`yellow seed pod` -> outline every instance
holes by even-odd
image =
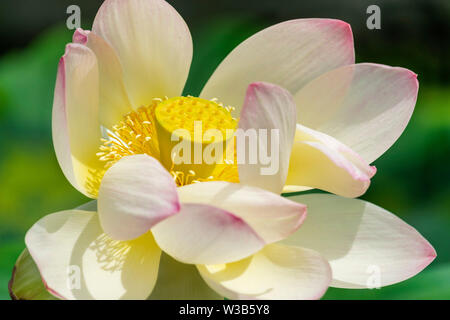
[[[160,151],[160,162],[169,170],[188,172],[193,170],[197,178],[207,178],[213,170],[217,161],[220,161],[225,153],[227,143],[230,139],[236,127],[236,121],[228,110],[214,101],[193,97],[176,97],[162,101],[155,109],[156,127]]]

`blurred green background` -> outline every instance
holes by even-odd
[[[353,29],[357,62],[373,62],[409,68],[419,74],[420,88],[418,100],[412,119],[403,135],[383,157],[375,162],[378,171],[368,192],[362,197],[391,211],[419,230],[435,247],[438,257],[428,268],[416,277],[399,284],[380,289],[360,290],[329,289],[324,299],[450,299],[450,293],[450,13],[450,0],[346,1],[325,0],[305,1],[280,1],[204,0],[190,1],[168,1],[179,11],[190,27],[194,42],[194,60],[185,93],[196,95],[217,65],[232,48],[256,31],[275,23],[294,18],[321,17],[342,19],[350,23]],[[15,260],[24,247],[24,235],[28,228],[41,217],[49,213],[77,206],[87,201],[65,179],[56,161],[51,140],[51,111],[57,63],[66,43],[71,41],[72,32],[65,28],[66,8],[71,4],[79,4],[82,12],[82,27],[88,29],[102,0],[17,0],[2,0],[0,4],[0,299],[9,299],[7,285]],[[377,4],[381,9],[381,30],[367,30],[366,25],[366,8],[371,4]]]

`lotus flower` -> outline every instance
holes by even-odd
[[[263,30],[243,42],[226,57],[208,81],[199,97],[180,96],[187,77],[192,56],[192,41],[187,26],[175,10],[163,0],[106,0],[100,8],[91,31],[77,30],[59,65],[53,110],[53,139],[59,164],[70,183],[82,193],[98,200],[80,208],[48,215],[35,224],[26,235],[26,245],[47,290],[62,299],[226,298],[235,299],[316,299],[321,297],[329,286],[348,288],[367,288],[373,266],[378,270],[377,283],[382,286],[405,280],[424,269],[436,256],[434,249],[417,231],[386,210],[364,201],[353,199],[366,191],[376,170],[370,164],[387,150],[402,133],[414,109],[418,88],[417,76],[409,70],[373,64],[355,64],[351,28],[346,22],[327,19],[303,19],[284,22]],[[261,175],[262,163],[203,165],[176,167],[171,156],[172,145],[169,137],[180,127],[192,132],[193,120],[200,120],[212,129],[277,129],[279,133],[279,170],[273,175]],[[306,190],[316,188],[336,194],[317,194],[299,195],[286,199],[279,196],[281,192]],[[30,256],[26,251],[18,262],[10,287],[21,286],[16,282]],[[79,286],[67,285],[74,275],[70,271],[73,266],[78,268]]]

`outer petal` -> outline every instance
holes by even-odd
[[[309,217],[300,232],[296,232],[283,242],[287,244],[304,246],[318,251],[329,261],[332,268],[333,278],[332,286],[346,288],[366,288],[379,280],[381,286],[393,284],[408,279],[422,270],[436,257],[436,253],[432,246],[413,228],[394,215],[383,209],[368,202],[354,199],[348,199],[332,195],[320,194],[307,195],[291,197],[291,199],[308,205]],[[373,278],[379,276],[379,279]]]
[[[306,207],[270,192],[257,188],[231,183],[216,181],[218,182],[205,182],[188,185],[178,188],[178,192],[181,202],[186,203],[198,203],[209,204],[227,211],[241,218],[252,227],[261,238],[267,243],[275,242],[283,239],[298,229],[306,216]]]
[[[55,300],[56,298],[48,292],[42,281],[39,271],[35,263],[29,254],[28,249],[24,249],[15,264],[8,287],[10,295],[13,300]],[[97,212],[97,201],[93,200],[82,205],[76,208],[76,210],[91,211]]]
[[[25,241],[28,249],[39,270],[47,290],[57,297],[64,299],[144,299],[151,293],[157,278],[160,250],[156,245],[150,232],[136,240],[126,242],[114,241],[102,232],[97,215],[91,212],[72,210],[48,215],[36,223],[26,234]]]
[[[58,161],[66,177],[74,187],[87,196],[94,197],[96,192],[89,187],[95,179],[93,173],[102,168],[103,164],[96,157],[100,143],[101,134],[98,113],[98,70],[96,57],[90,49],[78,44],[69,44],[66,48],[66,53],[61,59],[59,64],[54,97],[52,120],[52,131],[55,150]]]
[[[123,69],[125,87],[131,102],[134,107],[150,104],[155,97],[174,96],[180,95],[186,81],[192,57],[192,40],[188,28],[183,20],[175,10],[166,2],[162,0],[136,0],[132,1],[112,0],[106,0],[99,9],[93,25],[93,32],[107,41],[116,51]]]
[[[244,164],[239,164],[239,181],[244,184],[266,189],[275,193],[281,193],[287,177],[290,156],[296,128],[296,106],[289,92],[275,85],[259,82],[251,84],[248,88],[243,108],[240,115],[239,128],[245,130],[257,130],[258,144],[258,163],[254,164],[248,163],[249,155],[245,155],[247,160]],[[262,162],[261,154],[270,156],[271,162],[264,164]],[[261,130],[266,130],[267,139],[262,139]],[[238,138],[238,160],[240,150],[239,145],[240,141]],[[248,145],[244,150],[249,150]]]
[[[327,261],[318,253],[312,250],[299,247],[292,247],[275,244],[271,244],[253,256],[237,262],[224,265],[214,265],[198,266],[201,275],[208,284],[220,294],[230,299],[318,299],[324,294],[331,280],[331,270]]]
[[[399,137],[405,128],[412,114],[415,105],[418,89],[417,75],[406,69],[366,63],[346,66],[329,72],[312,81],[294,95],[298,108],[298,119],[299,123],[332,136],[350,147],[362,156],[367,163],[371,163],[386,151]]]
[[[157,160],[147,155],[142,154],[122,158],[105,173],[100,186],[98,201],[98,210],[101,224],[104,231],[114,239],[127,240],[135,238],[146,232],[157,223],[178,212],[180,208],[176,187],[172,177]]]
[[[370,184],[370,179],[376,172],[376,168],[370,166],[355,152],[332,137],[297,124],[297,130],[291,156],[287,181],[287,185],[292,185],[305,186],[322,189],[336,194],[348,197],[357,197],[365,193]]]
[[[151,300],[223,300],[223,296],[221,296],[207,286],[199,274],[197,268],[193,265],[181,263],[173,259],[168,255],[163,253],[161,256],[160,266],[157,281],[154,289],[148,299]]]
[[[192,264],[219,263],[224,263],[238,260],[248,256],[261,249],[266,244],[244,220],[224,210],[213,206],[202,204],[183,203],[181,208],[180,213],[166,220],[155,226],[152,230],[156,241],[161,249],[179,261]]]
[[[122,119],[122,117],[132,110],[125,88],[123,81],[123,73],[121,65],[117,55],[108,43],[93,32],[86,31],[79,28],[75,32],[73,37],[74,41],[85,45],[91,49],[95,54],[97,58],[99,69],[99,118],[102,125],[110,129]]]
[[[281,23],[265,29],[249,38],[232,51],[219,66],[210,79],[203,90],[200,96],[208,99],[216,97],[221,101],[235,107],[235,116],[239,116],[247,87],[251,82],[262,81],[277,84],[293,93],[297,92],[308,82],[323,73],[341,66],[354,63],[354,53],[352,32],[350,26],[343,21],[327,19],[299,19]]]

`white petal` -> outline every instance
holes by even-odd
[[[291,300],[298,299],[318,299],[326,292],[331,279],[331,270],[327,261],[318,253],[309,249],[272,244],[267,246],[262,250],[253,256],[238,262],[222,265],[212,265],[198,266],[201,275],[210,286],[220,294],[230,299],[287,299]]]
[[[289,92],[275,85],[260,82],[253,83],[248,87],[244,105],[241,112],[239,123],[239,128],[243,130],[255,130],[258,138],[257,150],[258,155],[256,164],[250,164],[248,151],[243,152],[246,160],[244,164],[238,164],[240,183],[265,189],[280,194],[285,184],[288,171],[291,151],[296,129],[296,106]],[[240,152],[239,144],[243,142],[242,139],[237,138],[237,143],[238,160],[239,162]],[[269,156],[270,162],[264,163],[266,159],[263,159],[261,155]],[[264,139],[261,130],[266,130],[266,139]],[[248,144],[244,150],[250,150]]]
[[[163,0],[136,0],[132,1],[112,0],[106,0],[99,9],[93,25],[93,32],[107,41],[115,50],[123,68],[124,82],[130,101],[134,107],[149,105],[154,97],[175,96],[180,95],[186,81],[192,57],[192,40],[187,25],[173,7]]]
[[[122,67],[116,53],[107,42],[93,32],[86,31],[81,29],[77,29],[74,35],[74,41],[76,40],[90,48],[95,54],[97,58],[99,69],[99,118],[102,125],[110,129],[120,121],[129,112],[133,110],[128,98],[123,81],[123,74]]]
[[[59,64],[54,97],[52,120],[52,133],[55,150],[58,161],[66,177],[73,186],[88,197],[95,197],[96,191],[89,187],[95,179],[95,172],[103,168],[103,164],[98,159],[96,154],[100,145],[101,134],[98,111],[98,69],[96,57],[90,49],[80,44],[69,44],[66,48],[66,53],[61,59]]]
[[[244,220],[222,209],[209,205],[201,204],[183,203],[180,212],[176,215],[161,222],[152,229],[156,241],[161,249],[179,261],[192,264],[221,263],[236,261],[248,256],[261,249],[266,244]]]
[[[311,80],[323,73],[341,66],[354,63],[354,53],[352,32],[350,26],[343,21],[328,19],[299,19],[285,22],[272,26],[259,32],[246,40],[233,50],[218,67],[207,83],[201,94],[203,98],[210,99],[215,97],[224,103],[236,108],[234,115],[239,116],[247,87],[251,82],[263,81],[279,85],[292,93],[296,92]]]
[[[116,240],[127,240],[135,238],[148,231],[154,225],[172,215],[177,213],[180,209],[176,187],[172,177],[157,160],[145,154],[128,156],[121,159],[106,171],[100,186],[98,200],[98,211],[103,231]]]
[[[216,181],[218,182],[205,182],[192,184],[178,188],[178,192],[181,202],[186,203],[200,203],[212,205],[227,211],[241,218],[252,227],[261,238],[267,243],[275,242],[283,239],[298,229],[306,216],[306,207],[270,192],[262,189],[231,183]]]
[[[334,137],[354,150],[368,163],[372,162],[384,153],[399,137],[404,130],[412,114],[416,101],[418,89],[417,75],[406,69],[366,63],[346,66],[329,72],[315,79],[294,95],[298,108],[298,122],[313,129],[323,132]]]
[[[205,282],[201,277],[195,265],[181,263],[175,260],[166,254],[162,253],[160,263],[158,278],[154,289],[148,299],[149,300],[223,300],[223,296],[218,295],[217,293],[207,286]]]
[[[366,288],[378,282],[382,286],[393,284],[408,279],[422,270],[435,258],[436,254],[432,246],[413,228],[391,213],[375,205],[365,201],[323,194],[311,194],[289,198],[308,205],[308,218],[300,230],[289,237],[283,243],[302,246],[313,249],[319,252],[329,261],[332,268],[333,278],[332,286],[347,288]]]
[[[84,204],[77,207],[74,209],[79,210],[88,211],[97,212],[97,200],[92,200],[92,201],[85,203]]]
[[[370,180],[376,172],[376,168],[370,166],[356,153],[348,147],[330,136],[297,124],[296,136],[291,155],[289,170],[286,184],[291,185],[304,186],[322,189],[340,195],[348,197],[357,197],[365,193],[370,184]]]
[[[52,294],[63,299],[144,299],[151,293],[157,278],[158,268],[161,251],[154,242],[152,235],[148,233],[133,241],[122,242],[113,240],[103,233],[96,213],[74,210],[50,214],[36,223],[26,234],[25,241],[28,249],[39,270],[45,285]]]

